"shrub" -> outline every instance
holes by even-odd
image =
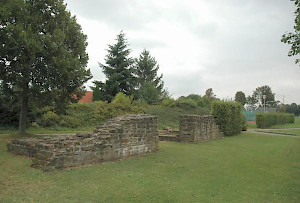
[[[148,104],[157,104],[159,100],[159,91],[155,86],[155,85],[150,82],[146,82],[140,89],[140,95],[141,99],[145,100]]]
[[[286,120],[286,115],[283,113],[277,113],[277,123],[276,123],[273,125],[280,124],[286,124],[287,123]]]
[[[144,112],[141,107],[126,104],[116,103],[112,103],[108,105],[106,111],[109,113],[107,114],[106,115],[106,119],[112,118],[120,115],[131,114],[137,114],[144,113]]]
[[[67,114],[67,115],[80,119],[82,123],[90,123],[92,117],[94,116],[96,107],[95,102],[91,103],[74,103],[69,106],[66,112]]]
[[[165,98],[162,102],[162,106],[173,107],[177,106],[176,105],[176,101],[174,99],[170,98]]]
[[[113,104],[117,103],[126,105],[130,105],[132,103],[133,99],[133,97],[131,96],[126,96],[124,93],[120,92],[121,93],[116,94],[113,100],[112,101]]]
[[[257,113],[256,116],[256,122],[257,128],[267,128],[273,126],[273,125],[291,123],[289,122],[294,122],[295,117],[294,116],[293,114],[276,113],[272,113],[274,112],[270,113]]]
[[[42,116],[40,125],[44,127],[53,127],[60,123],[60,117],[58,115],[51,111],[49,111]]]
[[[257,113],[256,116],[256,124],[257,128],[265,128],[266,127],[265,124],[265,116],[261,113]]]
[[[79,127],[81,125],[82,121],[78,118],[67,115],[65,115],[61,116],[61,118],[60,125],[64,127],[75,128]]]
[[[294,123],[295,121],[295,115],[293,114],[286,114],[286,119],[287,123]]]
[[[220,129],[224,134],[225,136],[229,136],[233,135],[238,134],[241,132],[242,122],[241,110],[242,108],[240,104],[235,102],[215,101],[212,102],[212,107],[211,114],[215,117],[217,125],[219,125]]]
[[[194,100],[190,99],[183,98],[179,98],[177,102],[178,107],[179,107],[187,109],[197,108],[197,104]]]
[[[246,119],[246,118],[242,113],[241,115],[241,130],[243,131],[247,131],[248,125]]]

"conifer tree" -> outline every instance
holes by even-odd
[[[99,97],[110,102],[114,97],[117,93],[121,92],[127,95],[132,95],[134,92],[135,82],[135,78],[133,74],[133,69],[132,65],[134,60],[129,56],[131,51],[128,47],[127,39],[125,38],[125,34],[121,31],[119,35],[117,35],[116,43],[112,45],[108,45],[108,53],[105,58],[105,64],[99,63],[100,69],[101,67],[106,77],[106,82],[95,81],[94,83],[100,88],[103,95]]]
[[[135,72],[137,79],[137,86],[139,90],[143,89],[143,86],[149,86],[150,82],[157,90],[161,97],[164,93],[164,83],[162,80],[163,75],[158,75],[159,66],[155,58],[151,56],[149,51],[145,49],[141,52],[141,53],[138,59],[135,59]]]

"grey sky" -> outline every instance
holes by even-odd
[[[203,95],[206,89],[213,88],[215,94],[220,98],[228,99],[233,98],[236,92],[241,90],[249,96],[257,86],[269,85],[276,94],[276,99],[281,101],[285,98],[285,103],[295,102],[300,104],[300,68],[293,63],[295,59],[287,56],[289,46],[280,42],[281,37],[285,32],[293,30],[294,18],[293,12],[295,8],[292,2],[285,0],[209,0],[148,0],[65,0],[72,14],[77,16],[78,23],[82,26],[84,33],[88,35],[88,52],[90,57],[89,66],[94,77],[92,80],[104,80],[105,78],[97,62],[103,63],[106,53],[107,45],[114,43],[116,36],[121,30],[125,32],[132,49],[132,57],[137,57],[144,48],[149,49],[151,54],[155,57],[160,65],[160,71],[164,76],[165,85],[173,96],[187,95],[193,93]],[[87,85],[92,85],[91,80]]]

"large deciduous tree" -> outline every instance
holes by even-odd
[[[294,12],[295,16],[295,21],[294,32],[290,32],[283,35],[281,41],[284,43],[290,44],[291,46],[289,53],[288,51],[288,56],[295,56],[299,55],[300,51],[300,0],[290,0],[294,2],[296,7],[296,11]],[[296,59],[296,64],[300,62],[300,59]]]
[[[205,92],[205,97],[209,98],[211,101],[215,99],[216,99],[216,95],[214,93],[212,88],[208,88]]]
[[[275,97],[275,93],[272,92],[271,87],[267,86],[269,85],[263,85],[265,86],[258,87],[255,89],[252,96],[253,100],[255,100],[258,105],[262,107],[265,103],[267,105],[265,106],[274,107],[276,104]],[[264,100],[264,96],[265,94],[265,98]]]
[[[246,98],[245,94],[241,91],[237,91],[239,92],[236,92],[235,97],[235,101],[241,103],[243,107],[245,105],[247,101]]]
[[[40,105],[44,101],[48,102],[53,99],[62,103],[70,101],[74,95],[91,76],[90,71],[85,69],[88,60],[88,56],[86,52],[86,35],[82,34],[81,26],[76,22],[76,18],[71,16],[70,12],[66,10],[66,6],[62,0],[2,0],[0,10],[0,80],[3,85],[7,89],[13,90],[21,102],[21,109],[19,127],[20,133],[25,133],[29,102],[37,100]]]
[[[117,93],[121,92],[127,95],[132,95],[134,92],[136,84],[136,80],[133,74],[134,70],[133,69],[133,59],[129,56],[131,51],[128,47],[127,39],[125,38],[125,34],[121,31],[117,36],[116,43],[112,45],[108,45],[108,53],[105,58],[105,64],[98,63],[102,69],[106,77],[106,81],[104,82],[98,81],[94,81],[95,87],[93,87],[94,91],[99,88],[102,95],[99,97],[103,100],[111,101]]]

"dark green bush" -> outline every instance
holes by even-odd
[[[294,122],[294,120],[295,118],[293,114],[288,114],[271,112],[269,113],[257,113],[256,116],[256,124],[257,128],[267,128],[273,126],[273,125],[290,123]]]
[[[61,116],[60,126],[71,128],[75,128],[79,127],[82,123],[82,121],[78,118],[67,115],[62,115],[64,116]]]
[[[242,125],[242,121],[243,117],[241,115],[241,110],[242,108],[240,104],[235,102],[215,101],[213,101],[212,104],[211,114],[215,117],[217,125],[219,125],[220,129],[224,134],[225,136],[229,136],[233,135],[238,134],[241,132]]]

